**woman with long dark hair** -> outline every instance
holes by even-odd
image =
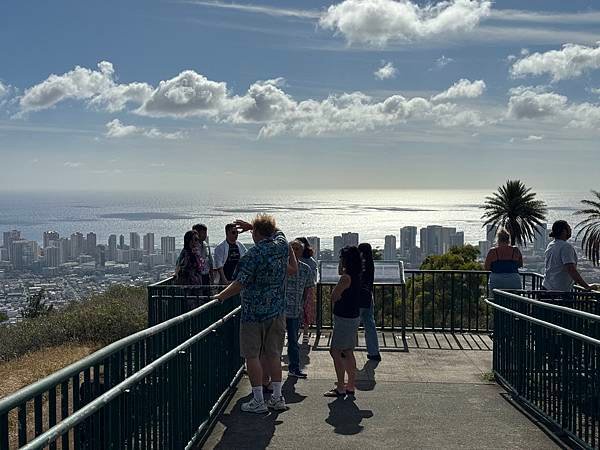
[[[376,326],[374,316],[374,302],[373,295],[374,273],[374,264],[371,245],[367,243],[361,243],[358,247],[361,259],[362,267],[360,305],[360,318],[365,330],[365,337],[367,349],[367,358],[376,361],[381,361]]]
[[[310,288],[307,293],[306,300],[304,304],[303,319],[303,342],[308,344],[308,331],[310,324],[314,322],[315,314],[315,301],[314,288]],[[300,261],[304,262],[310,267],[315,284],[318,280],[318,264],[314,257],[314,251],[307,238],[305,237],[300,237],[295,239],[304,245],[304,250]]]
[[[340,251],[339,270],[340,278],[331,295],[333,303],[333,329],[330,352],[333,359],[337,378],[336,387],[325,393],[325,397],[341,397],[347,395],[354,395],[355,388],[356,362],[353,352],[357,343],[357,333],[360,321],[359,314],[359,308],[361,285],[361,274],[362,268],[360,254],[357,248],[353,246],[347,246]],[[344,381],[347,373],[347,382]]]
[[[195,230],[190,230],[185,233],[184,238],[184,246],[176,262],[175,279],[175,284],[182,285],[201,285],[202,283],[201,263],[198,256],[197,248],[200,244],[200,240],[198,234]]]

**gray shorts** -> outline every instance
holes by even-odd
[[[353,350],[357,345],[357,334],[360,323],[360,317],[354,318],[346,318],[335,315],[333,317],[333,331],[331,341],[331,348],[339,350]]]

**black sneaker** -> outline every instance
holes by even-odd
[[[302,379],[306,379],[307,378],[307,374],[299,370],[288,371],[288,377],[293,377]]]
[[[377,355],[367,355],[367,357],[370,361],[371,360],[379,362],[381,361],[381,355],[379,354],[375,354]]]

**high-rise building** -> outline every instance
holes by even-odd
[[[175,241],[175,237],[166,236],[162,236],[164,237],[161,237],[161,252],[166,258],[170,253],[175,251],[176,242]]]
[[[140,268],[140,263],[136,261],[131,261],[133,262],[129,262],[129,275],[132,276],[136,276],[139,274]]]
[[[333,257],[335,261],[339,258],[340,252],[344,245],[342,236],[334,236],[333,239]]]
[[[60,257],[61,263],[71,260],[71,243],[69,239],[67,238],[59,238],[58,242],[58,246],[60,250]]]
[[[397,259],[396,248],[396,236],[392,235],[386,235],[384,242],[384,260],[388,261],[392,261]]]
[[[130,248],[136,250],[141,248],[140,243],[140,237],[138,233],[136,232],[130,232],[129,244]]]
[[[416,247],[417,227],[413,226],[406,226],[400,229],[400,244],[401,254],[405,257],[409,257],[411,253]]]
[[[97,245],[95,253],[95,258],[96,266],[99,267],[105,267],[106,259],[106,251],[107,247],[104,245]]]
[[[7,232],[3,232],[3,245],[8,251],[7,261],[8,260],[10,260],[10,253],[11,243],[15,241],[21,240],[21,235],[19,230],[12,230]]]
[[[96,252],[97,246],[97,237],[95,233],[91,232],[89,232],[86,237],[86,253],[89,255],[94,257]]]
[[[488,224],[486,227],[486,239],[492,248],[495,244],[496,239],[496,235],[498,228],[497,226],[492,225]]]
[[[314,252],[313,256],[317,262],[320,258],[320,238],[315,236],[310,236],[312,237],[307,237],[307,239]]]
[[[465,241],[464,236],[464,232],[462,231],[458,231],[460,232],[454,232],[456,233],[450,235],[450,238],[449,247],[459,247],[464,246]]]
[[[358,246],[359,242],[359,233],[348,232],[346,233],[342,233],[341,238],[342,236],[343,246]]]
[[[480,258],[484,260],[485,260],[489,251],[491,247],[490,242],[486,240],[484,241],[479,241],[479,246]]]
[[[121,234],[119,237],[119,244],[118,248],[122,250],[124,250],[126,246],[125,243],[125,239],[124,235]]]
[[[59,237],[60,237],[58,232],[54,231],[47,231],[43,233],[43,247],[44,249],[51,246],[49,241],[58,241]]]
[[[39,251],[37,242],[33,241],[22,240],[11,241],[9,253],[10,261],[14,269],[22,269],[30,266],[38,260],[38,255]]]
[[[422,253],[424,257],[431,255],[441,255],[443,252],[443,244],[442,227],[438,225],[430,225],[420,230],[420,238]]]
[[[52,246],[44,248],[44,252],[45,262],[46,267],[55,268],[60,266],[61,262],[61,253],[60,248]]]
[[[534,237],[533,248],[534,246],[534,251],[539,253],[545,251],[548,244],[549,234],[548,230],[547,223],[544,223],[535,228]]]
[[[117,257],[117,237],[115,234],[111,234],[108,239],[108,246],[106,258],[110,261],[116,261]]]
[[[148,255],[149,254],[153,254],[154,252],[154,233],[148,233],[143,236],[143,246],[144,254]]]
[[[82,233],[78,232],[72,234],[70,239],[71,245],[71,259],[78,259],[79,255],[83,253],[85,248],[85,242],[84,244],[85,239]]]

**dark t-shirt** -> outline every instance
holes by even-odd
[[[334,303],[334,308],[333,313],[337,316],[347,318],[355,318],[359,316],[359,309],[361,290],[360,280],[356,280],[352,278],[350,287],[347,288],[342,294],[340,299]]]
[[[223,270],[227,280],[232,280],[236,269],[240,259],[240,252],[237,243],[233,244],[229,243],[228,255],[225,263],[223,267]]]

